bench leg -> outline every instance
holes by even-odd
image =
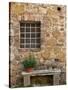
[[[29,86],[30,84],[30,76],[26,76],[25,74],[24,79],[24,86]]]
[[[59,74],[55,74],[54,76],[53,74],[53,85],[59,85],[59,81],[60,79]]]

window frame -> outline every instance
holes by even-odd
[[[22,34],[23,32],[21,32],[21,29],[22,28],[21,25],[22,23],[27,25],[27,22],[30,25],[30,24],[33,24],[37,26],[33,27],[32,26],[28,27],[26,26],[26,28],[29,28],[30,29],[30,28],[34,28],[35,29],[35,28],[37,29],[37,28],[39,28],[39,32],[36,31],[34,32],[33,33],[31,31],[30,32],[27,32],[25,31],[26,34],[25,35],[29,33],[31,33],[35,35],[35,38],[32,38],[31,37],[29,38],[31,40],[33,39],[35,40],[35,43],[31,43],[31,42],[30,43],[26,43],[27,42],[21,43],[20,41],[19,44],[21,44],[19,45],[20,49],[28,49],[28,50],[32,50],[34,49],[37,50],[41,48],[41,22],[40,21],[20,21],[20,35],[19,35],[19,41],[22,39],[20,35]],[[39,38],[37,37],[35,33],[37,33],[38,34],[39,33],[40,35]],[[27,48],[24,44],[28,45],[29,44],[30,47]],[[40,42],[38,43],[36,42],[37,39],[39,39],[40,40]],[[32,48],[31,46],[32,44],[36,46]],[[25,36],[25,41],[27,40],[26,36]],[[24,47],[21,47],[22,44]],[[24,25],[23,25],[23,28],[24,28]],[[29,34],[30,36],[31,34]],[[38,27],[37,27],[38,24]],[[24,40],[24,38],[23,39]],[[36,40],[35,39],[36,38]],[[37,24],[37,25],[36,25]],[[23,34],[24,35],[24,34]],[[35,45],[36,44],[36,45]]]

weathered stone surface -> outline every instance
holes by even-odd
[[[47,40],[46,41],[46,45],[51,46],[57,45],[56,44],[56,39],[52,37],[53,38],[51,38]]]
[[[11,47],[10,45],[11,51],[10,57],[11,63],[10,62],[11,66],[11,85],[12,87],[15,86],[20,83],[21,76],[21,72],[23,69],[21,65],[21,61],[23,61],[25,57],[29,55],[31,53],[36,57],[38,65],[41,59],[42,60],[44,64],[44,61],[49,67],[49,65],[51,66],[52,65],[53,67],[56,66],[56,64],[57,62],[52,61],[53,58],[53,61],[56,57],[60,63],[60,64],[57,64],[57,69],[58,68],[59,68],[63,69],[63,65],[65,67],[66,52],[64,51],[66,50],[65,45],[65,35],[66,37],[65,30],[65,19],[66,11],[66,7],[62,5],[58,6],[60,5],[52,5],[36,4],[21,3],[17,3],[13,2],[12,4],[11,2],[10,18],[11,16],[10,21],[10,43]],[[21,50],[20,45],[20,25],[19,27],[20,20],[36,21],[40,21],[41,23],[41,46],[40,50],[36,52],[36,51],[31,52],[29,49],[22,48]],[[61,74],[61,78],[62,82],[65,82],[64,78]],[[56,8],[59,7],[62,9],[60,11]],[[61,62],[63,63],[62,65]]]
[[[59,38],[60,34],[60,32],[56,30],[57,31],[53,31],[52,33],[54,38],[55,37],[56,39]]]

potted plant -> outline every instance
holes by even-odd
[[[24,70],[28,72],[31,72],[36,65],[36,59],[33,55],[29,55],[29,57],[26,57],[22,63],[24,67]]]

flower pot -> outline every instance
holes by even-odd
[[[26,68],[25,71],[28,72],[32,72],[33,70],[33,68]]]

